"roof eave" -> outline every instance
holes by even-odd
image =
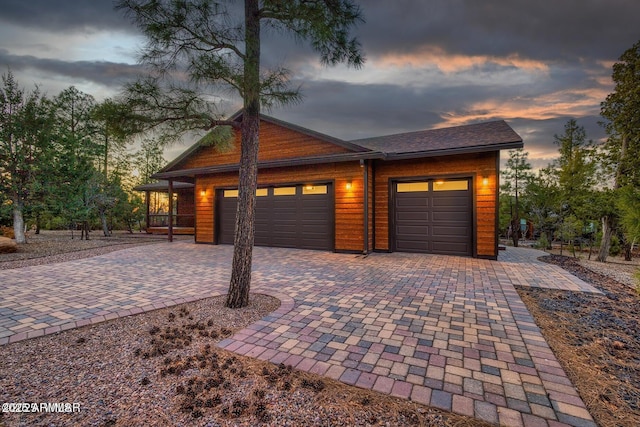
[[[399,160],[417,158],[434,157],[438,157],[451,155],[470,154],[488,152],[520,148],[524,147],[523,140],[507,143],[493,144],[489,145],[470,147],[439,149],[441,150],[434,150],[410,152],[396,153],[386,153],[386,160]]]
[[[262,169],[309,165],[328,163],[337,163],[373,159],[381,159],[385,158],[385,154],[380,152],[370,151],[365,152],[348,153],[319,156],[275,160],[259,162],[257,168]],[[159,179],[193,179],[198,175],[232,172],[239,170],[239,163],[225,165],[195,168],[189,169],[161,172],[152,175],[152,178]]]

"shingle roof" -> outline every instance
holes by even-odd
[[[133,190],[138,191],[147,191],[164,192],[168,191],[169,183],[165,180],[160,180],[155,182],[144,184],[139,185],[133,188]],[[174,182],[173,185],[174,190],[180,189],[193,188],[194,184],[190,183],[180,182]]]
[[[522,139],[504,120],[453,127],[412,132],[357,140],[350,142],[371,150],[383,152],[391,157],[397,157],[414,155],[419,153],[436,155],[441,154],[454,154],[466,152],[474,152],[515,148],[522,147]]]
[[[349,149],[349,153],[303,157],[262,162],[257,166],[262,168],[317,164],[369,159],[389,160],[464,154],[519,148],[523,146],[522,138],[504,121],[498,121],[446,128],[418,131],[357,140],[348,142],[266,116],[261,116],[262,119]],[[187,182],[194,182],[197,175],[234,171],[238,169],[239,164],[221,165],[189,169],[181,169],[177,168],[184,159],[194,154],[202,146],[200,140],[152,177],[158,179],[183,180]],[[230,118],[234,121],[240,117],[241,111]]]

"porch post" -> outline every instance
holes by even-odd
[[[145,221],[146,227],[146,232],[149,233],[150,223],[150,193],[151,193],[149,190],[145,191],[146,207]]]
[[[361,165],[363,168],[363,190],[364,210],[363,208],[364,215],[363,222],[364,226],[363,245],[363,254],[369,254],[369,235],[368,237],[369,222],[368,218],[369,214],[369,198],[368,191],[369,193],[368,172],[368,161],[364,160],[361,160]]]
[[[169,199],[168,206],[168,241],[171,242],[173,241],[173,180],[169,179],[168,182],[168,195]]]

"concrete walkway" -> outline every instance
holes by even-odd
[[[512,247],[501,253],[499,261],[430,255],[392,253],[365,256],[285,249],[255,248],[253,291],[277,296],[284,303],[276,312],[219,344],[230,351],[288,365],[355,385],[508,426],[596,426],[515,290],[514,285],[593,292],[597,290],[561,269],[535,260],[542,252]],[[0,286],[0,345],[227,292],[232,247],[175,242],[132,248],[97,257],[58,264],[3,271]]]

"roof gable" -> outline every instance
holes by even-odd
[[[506,149],[522,147],[522,139],[504,120],[491,122],[397,134],[363,139],[352,141],[353,143],[372,150],[384,153],[391,157],[430,155],[438,155]]]
[[[270,161],[315,156],[364,152],[369,152],[367,148],[264,115],[261,115],[259,161]],[[231,148],[226,150],[213,146],[205,145],[202,138],[161,170],[161,172],[210,166],[216,166],[239,163],[240,153],[241,133],[235,130],[234,141]],[[230,119],[240,122],[242,118],[242,111],[232,115]]]

